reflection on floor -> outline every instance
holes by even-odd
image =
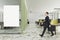
[[[29,24],[26,29],[23,33],[24,34],[0,34],[0,40],[60,40],[60,32],[56,32],[58,33],[52,37],[51,37],[49,33],[48,35],[46,30],[46,32],[44,36],[43,38],[42,36],[42,38],[38,35],[42,33],[43,28],[39,26],[34,24],[34,23],[30,24]]]
[[[20,27],[6,27],[3,29],[0,28],[0,34],[19,34],[20,32]]]
[[[0,22],[0,34],[20,34],[21,31],[20,27],[3,27],[3,22]],[[20,20],[19,23],[20,25]]]

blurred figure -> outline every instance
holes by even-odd
[[[45,20],[43,24],[44,25],[43,29],[44,27],[42,34],[40,35],[42,38],[44,34],[47,28],[48,28],[49,31],[50,20],[49,19],[48,13],[49,14],[47,11],[45,14],[45,17],[46,15]],[[54,35],[52,30],[50,30],[52,35],[50,36],[53,36]]]

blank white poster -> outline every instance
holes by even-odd
[[[19,6],[17,5],[4,5],[4,15],[3,13],[4,17],[3,19],[4,21],[4,27],[19,27]]]

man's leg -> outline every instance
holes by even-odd
[[[43,35],[40,35],[42,38],[46,30],[46,27],[44,27],[42,34]]]
[[[47,25],[48,30],[48,34],[50,34],[49,31],[50,31],[50,27],[48,26]]]

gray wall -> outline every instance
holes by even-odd
[[[19,5],[19,0],[0,0],[0,22],[4,21],[3,20],[3,15],[2,17],[3,13],[3,6],[6,5]]]

